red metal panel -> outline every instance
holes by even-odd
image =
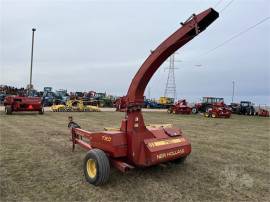
[[[76,141],[80,140],[80,136],[87,138],[89,140],[91,147],[96,148],[98,148],[104,151],[110,155],[110,156],[115,158],[128,156],[127,155],[127,146],[126,133],[121,131],[111,131],[95,132],[91,132],[83,130],[79,128],[74,128],[72,129],[76,135]],[[84,146],[86,145],[81,145]]]
[[[185,156],[189,155],[191,151],[191,147],[190,143],[186,138],[182,137],[177,137],[177,138],[157,139],[156,138],[152,139],[145,140],[146,153],[147,153],[146,157],[150,165],[152,165],[167,161],[168,161],[179,158],[183,156]]]
[[[75,144],[80,144],[78,145],[82,146],[84,149],[89,150],[93,148],[89,145],[91,144],[89,144],[84,141],[77,139],[75,140]]]
[[[6,98],[5,96],[4,105],[7,106],[11,106],[13,112],[14,111],[40,111],[42,108],[41,98],[37,97],[32,97],[14,96],[7,96]]]

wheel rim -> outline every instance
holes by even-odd
[[[96,176],[97,170],[95,161],[92,159],[88,159],[87,164],[87,172],[89,176],[89,177],[94,178]]]
[[[212,114],[212,117],[215,118],[217,116],[214,114]]]

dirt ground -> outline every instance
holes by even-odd
[[[86,152],[78,147],[73,154],[71,150],[70,134],[67,125],[67,118],[70,113],[56,113],[48,112],[43,115],[33,114],[16,114],[9,116],[0,111],[1,152],[0,159],[1,201],[126,201],[267,201],[270,197],[270,151],[270,118],[239,116],[235,115],[230,119],[217,119],[205,118],[199,115],[170,115],[166,113],[152,112],[144,112],[146,123],[173,123],[176,127],[181,127],[186,136],[190,138],[193,150],[186,162],[182,165],[157,166],[145,169],[136,169],[124,174],[112,168],[110,181],[105,186],[97,187],[88,184],[83,177],[82,162]],[[80,124],[84,129],[93,130],[101,130],[105,127],[118,127],[123,114],[118,112],[101,112],[99,113],[73,113],[74,120]]]

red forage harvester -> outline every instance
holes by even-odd
[[[121,103],[125,103],[120,111],[125,111],[125,117],[122,121],[119,129],[114,129],[97,132],[92,132],[81,129],[79,125],[74,122],[70,116],[69,128],[71,129],[71,134],[74,150],[76,143],[87,150],[83,165],[84,173],[86,180],[90,183],[96,185],[100,185],[104,183],[108,180],[110,171],[110,164],[122,172],[124,172],[135,167],[147,167],[165,162],[183,162],[191,151],[191,145],[189,141],[183,134],[179,128],[167,127],[156,127],[152,126],[146,127],[141,110],[144,104],[144,93],[147,85],[154,74],[161,65],[168,57],[203,31],[214,21],[220,16],[214,9],[210,8],[197,15],[194,14],[183,23],[181,23],[182,26],[177,30],[155,49],[145,61],[137,72],[130,85],[126,96],[123,97]]]

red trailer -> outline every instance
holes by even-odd
[[[168,113],[179,114],[191,114],[192,110],[192,108],[188,106],[188,104],[186,100],[184,99],[177,101],[169,110],[168,108]]]
[[[259,108],[258,115],[259,116],[265,117],[269,117],[269,111],[265,109],[261,108]]]
[[[38,111],[40,115],[44,113],[44,111],[41,99],[40,97],[33,97],[17,96],[13,95],[15,96],[9,96],[5,97],[4,103],[5,109],[6,114],[10,115],[13,112],[32,111]]]
[[[189,141],[183,134],[180,128],[166,127],[146,127],[141,110],[144,104],[144,94],[146,86],[154,74],[164,61],[177,50],[203,31],[214,21],[218,18],[219,14],[211,8],[197,15],[192,15],[188,20],[181,24],[181,27],[154,50],[142,65],[131,82],[127,95],[123,97],[121,102],[126,104],[120,105],[126,113],[125,117],[122,121],[119,129],[115,129],[98,132],[92,132],[81,129],[79,125],[72,121],[71,117],[68,125],[71,130],[71,139],[73,143],[73,150],[77,143],[88,151],[84,159],[83,167],[86,180],[90,183],[96,185],[100,185],[104,183],[108,180],[110,171],[110,164],[123,172],[136,167],[146,167],[170,161],[178,163],[184,161],[191,151],[191,145]]]

